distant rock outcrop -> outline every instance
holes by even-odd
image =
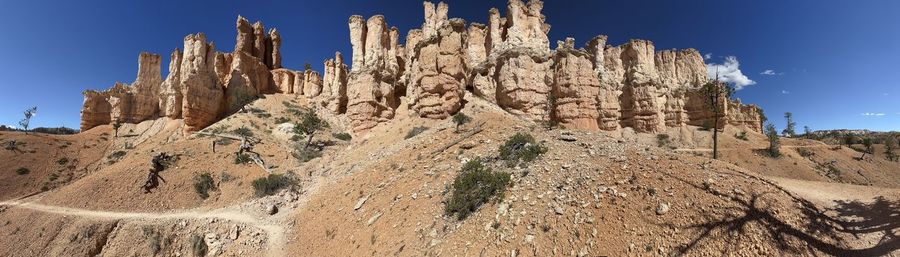
[[[307,69],[297,71],[283,68],[281,54],[282,38],[277,29],[266,30],[261,22],[251,23],[239,15],[236,24],[237,33],[234,53],[220,53],[200,34],[186,37],[184,53],[176,49],[172,54],[167,79],[161,80],[159,55],[140,54],[138,79],[130,85],[119,83],[107,91],[85,91],[82,112],[82,130],[112,122],[137,122],[158,117],[184,118],[187,131],[196,131],[237,110],[260,94],[283,93],[308,98],[312,106],[336,114],[346,114],[352,131],[363,132],[392,119],[402,102],[413,114],[423,118],[442,119],[453,115],[464,106],[467,91],[525,119],[542,122],[555,121],[566,127],[587,130],[614,131],[629,127],[638,132],[657,133],[672,127],[691,126],[713,126],[714,114],[699,89],[710,81],[702,55],[695,49],[657,51],[650,40],[633,40],[618,46],[608,45],[606,35],[595,36],[580,49],[571,37],[559,42],[556,49],[551,49],[547,34],[550,29],[542,12],[543,1],[509,0],[504,16],[495,8],[489,9],[486,25],[448,17],[449,5],[424,2],[424,20],[421,28],[410,30],[406,35],[406,45],[399,45],[400,30],[388,26],[382,14],[366,18],[354,14],[348,21],[352,53],[349,68],[340,53],[325,62],[324,78],[318,71]],[[735,101],[722,101],[718,127],[728,125],[743,126],[752,131],[760,131],[759,107]]]

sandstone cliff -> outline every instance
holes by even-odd
[[[119,84],[104,92],[86,91],[82,114],[82,129],[112,122],[137,122],[162,116],[185,119],[188,131],[196,131],[235,111],[261,94],[282,93],[308,98],[312,106],[336,114],[346,114],[352,131],[363,132],[393,118],[402,103],[416,116],[441,120],[455,114],[464,106],[467,92],[493,103],[510,113],[538,122],[557,122],[563,126],[576,129],[614,131],[629,127],[637,132],[658,133],[674,126],[710,126],[715,116],[698,89],[710,80],[702,56],[694,49],[656,51],[654,44],[647,40],[631,40],[619,46],[609,45],[607,36],[596,36],[578,48],[575,39],[567,38],[552,49],[547,34],[551,28],[542,12],[543,1],[509,0],[504,16],[495,8],[489,10],[486,25],[448,17],[449,5],[442,3],[423,2],[424,20],[421,26],[406,33],[405,45],[399,45],[400,31],[388,25],[384,16],[351,16],[348,21],[352,54],[349,68],[340,52],[325,62],[324,76],[313,70],[294,71],[282,67],[281,51],[282,39],[277,29],[266,30],[261,22],[251,23],[240,15],[236,22],[236,44],[232,53],[220,53],[199,34],[185,38],[184,53],[176,49],[172,54],[167,79],[160,79],[159,55],[141,54],[138,77],[132,85]],[[759,131],[759,107],[735,101],[722,102],[718,127],[728,125],[743,126],[752,131]]]

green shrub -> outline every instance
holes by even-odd
[[[420,134],[428,129],[428,127],[420,126],[416,127],[415,127],[406,134],[405,139],[409,139],[418,135],[419,134]]]
[[[110,164],[114,163],[121,159],[122,158],[127,154],[125,151],[120,150],[114,152],[106,158],[108,158]]]
[[[58,158],[57,163],[60,165],[66,165],[69,161],[70,160],[65,157],[63,157],[59,159]]]
[[[455,130],[458,131],[459,127],[462,125],[471,121],[471,118],[461,112],[459,112],[452,116],[452,119],[455,125]]]
[[[483,165],[480,159],[476,159],[465,163],[460,172],[454,180],[452,187],[452,194],[450,199],[445,204],[445,215],[455,215],[459,220],[463,220],[479,207],[494,197],[499,200],[502,200],[503,194],[510,182],[510,174],[503,172],[495,172]]]
[[[546,153],[548,149],[544,146],[536,142],[532,135],[525,133],[517,133],[508,139],[499,149],[501,159],[506,160],[508,165],[513,166],[521,162],[528,162],[532,161],[542,154]]]
[[[296,181],[284,175],[280,174],[270,174],[266,177],[260,178],[252,181],[252,186],[257,197],[260,197],[268,195],[273,195],[282,189],[296,184]]]
[[[343,132],[339,133],[333,133],[332,136],[337,139],[345,141],[349,141],[353,138],[352,137],[349,133]]]
[[[243,164],[247,163],[251,161],[251,159],[249,155],[244,153],[240,153],[235,155],[234,164]]]
[[[661,147],[667,146],[670,142],[670,136],[667,134],[657,134],[657,136],[656,137],[658,146]]]
[[[740,139],[744,141],[748,141],[749,140],[747,136],[747,132],[745,131],[743,131],[739,133],[734,134],[735,138]]]
[[[208,251],[208,247],[204,240],[201,236],[196,235],[192,235],[191,238],[192,252],[194,256],[202,257],[206,255]]]
[[[220,182],[225,183],[234,180],[234,175],[233,177],[230,173],[223,171],[220,175]]]
[[[210,197],[208,191],[213,190],[214,192],[217,188],[211,176],[208,172],[200,174],[196,175],[193,180],[194,182],[194,188],[198,195],[203,199]]]
[[[17,169],[16,172],[18,175],[26,175],[30,173],[30,171],[29,169],[24,167],[21,167]]]

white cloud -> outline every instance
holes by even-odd
[[[885,116],[885,113],[875,113],[865,112],[867,113],[863,113],[860,115],[865,116]]]
[[[756,84],[756,82],[745,76],[739,68],[739,62],[735,56],[726,56],[724,63],[720,64],[713,63],[711,64],[707,64],[708,73],[710,78],[715,78],[718,76],[718,80],[734,85],[735,90],[740,90],[744,87]]]
[[[784,94],[790,94],[790,92],[786,90],[782,90],[781,93]]]
[[[712,53],[708,53],[703,56],[704,60],[708,60],[712,58]]]
[[[760,73],[762,75],[767,75],[771,76],[782,75],[785,73],[781,72],[775,72],[774,70],[768,69]]]

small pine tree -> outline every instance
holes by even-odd
[[[864,146],[865,147],[861,157],[859,158],[862,159],[863,159],[867,153],[871,155],[874,151],[873,145],[874,143],[872,139],[868,137],[865,138],[863,138],[862,143]]]
[[[37,107],[32,107],[30,108],[25,110],[24,113],[25,118],[19,122],[19,124],[25,132],[26,135],[28,132],[28,128],[30,124],[30,121],[32,118],[36,113]]]
[[[884,143],[885,147],[885,152],[884,152],[887,159],[891,161],[897,161],[898,159],[898,155],[899,154],[895,153],[895,149],[897,146],[897,139],[892,136],[889,136],[885,141]]]
[[[810,127],[808,126],[804,126],[804,137],[808,139],[811,139],[812,133],[812,131]]]
[[[770,146],[769,144],[768,152],[772,157],[776,157],[780,156],[780,140],[775,127],[773,124],[770,123],[766,125],[766,135],[768,139]]]
[[[305,63],[304,65],[304,69],[305,71],[308,70],[312,70],[312,68],[310,64],[309,63]]]
[[[294,133],[307,135],[307,141],[304,148],[308,148],[312,141],[314,135],[317,131],[331,127],[326,120],[321,119],[316,113],[314,109],[305,109],[299,113],[300,119],[300,123],[295,124]]]
[[[851,134],[846,134],[843,139],[844,143],[845,144],[846,144],[848,148],[852,147],[852,144],[854,144],[856,140],[855,136],[854,136]]]
[[[460,126],[471,121],[471,118],[461,112],[459,112],[454,115],[453,115],[452,119],[455,124],[455,131],[458,132]]]
[[[761,108],[757,108],[757,112],[760,118],[760,122],[759,127],[760,125],[760,131],[764,133],[765,131],[765,125],[768,120],[764,112]]]
[[[718,80],[718,73],[715,80],[708,83],[703,86],[702,91],[705,100],[706,108],[709,108],[713,113],[713,122],[712,126],[713,132],[713,159],[717,159],[718,155],[718,133],[719,129],[718,127],[721,115],[724,110],[720,107],[727,105],[728,99],[732,99],[735,89],[728,84]]]
[[[114,122],[112,126],[113,126],[114,130],[114,137],[117,137],[118,131],[121,126],[121,124],[118,120]]]
[[[786,136],[787,137],[793,137],[795,134],[795,128],[796,124],[793,120],[791,112],[785,112],[784,116],[786,120],[786,126],[784,130],[782,131],[782,135]]]

